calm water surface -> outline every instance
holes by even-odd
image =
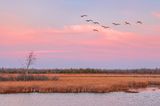
[[[0,95],[0,106],[160,106],[160,91],[143,91],[140,93],[127,93],[119,92],[115,93],[97,94],[90,94],[86,93],[76,94],[57,94],[39,94],[35,93],[31,94],[14,94]]]

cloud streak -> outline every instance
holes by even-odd
[[[157,18],[160,18],[160,12],[153,12],[152,15]]]
[[[28,50],[32,50],[37,51],[38,54],[44,54],[49,57],[55,58],[55,57],[71,59],[96,60],[101,60],[124,59],[144,59],[146,58],[151,59],[155,59],[160,58],[159,54],[160,52],[160,36],[156,35],[142,35],[137,33],[120,31],[113,29],[105,30],[100,27],[96,27],[101,31],[98,33],[96,33],[91,30],[96,26],[81,24],[83,25],[78,25],[64,26],[66,27],[60,29],[54,28],[46,28],[42,29],[32,28],[24,28],[22,27],[14,29],[10,28],[5,28],[1,27],[0,30],[0,37],[1,37],[0,41],[1,51],[4,51],[4,49],[9,52],[11,51],[9,50],[16,51],[20,51],[24,52]]]

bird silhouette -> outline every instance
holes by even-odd
[[[99,25],[101,23],[97,22],[93,22],[94,24],[98,24]]]
[[[141,21],[137,21],[137,24],[143,24],[143,22]]]
[[[100,26],[103,27],[105,29],[111,28],[107,26]]]
[[[103,24],[102,25],[99,21],[91,20],[93,19],[88,19],[88,15],[86,14],[82,15],[79,17],[86,19],[85,21],[89,23],[91,22],[92,23],[98,26],[93,29],[91,29],[95,32],[100,32],[100,31],[97,27],[99,26],[105,29],[108,29],[112,27],[106,26]],[[132,23],[127,21],[124,21],[124,23],[121,23],[113,22],[112,25],[117,26],[119,26],[123,24],[126,25],[132,25]],[[143,24],[143,22],[141,21],[136,21],[136,24]]]
[[[81,15],[82,18],[89,16],[87,15]]]
[[[131,25],[129,22],[125,21],[126,26],[127,25]]]
[[[87,22],[93,22],[93,20],[89,20],[91,19],[87,20],[85,21]]]
[[[99,32],[99,30],[97,29],[93,29],[94,32]]]
[[[116,23],[111,23],[116,26],[120,25],[122,24]]]

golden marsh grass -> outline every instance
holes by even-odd
[[[154,85],[159,86],[160,84],[160,75],[139,74],[93,74],[31,74],[34,76],[41,75],[49,77],[51,77],[56,76],[60,78],[56,81],[52,80],[54,81],[0,81],[0,93],[30,93],[34,92],[47,93],[79,93],[83,92],[94,93],[102,93],[113,92],[122,91],[127,92],[129,89],[134,88],[143,88]],[[13,77],[17,76],[19,74],[1,74],[0,76],[8,77],[12,76]]]

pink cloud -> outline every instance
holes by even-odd
[[[152,13],[154,17],[159,18],[160,18],[160,12],[154,12]]]
[[[53,58],[57,57],[61,58],[76,59],[99,60],[97,59],[103,60],[108,59],[108,60],[112,59],[121,58],[133,59],[142,58],[152,58],[150,59],[156,58],[154,59],[160,58],[159,53],[160,55],[160,36],[158,35],[148,35],[131,32],[119,31],[114,29],[104,30],[103,28],[95,26],[101,31],[98,33],[91,30],[96,27],[92,25],[72,25],[70,26],[64,26],[66,27],[60,29],[54,28],[48,28],[44,29],[32,28],[22,27],[16,28],[8,27],[0,27],[0,38],[1,36],[0,43],[1,49],[4,48],[13,49],[15,46],[15,50],[11,53],[18,51],[22,52],[27,51],[27,49],[35,50],[36,54],[42,55],[46,54],[48,56]],[[2,55],[7,55],[7,52]],[[19,55],[22,53],[15,53]],[[6,51],[9,52],[10,50]],[[22,55],[24,55],[23,52]]]

